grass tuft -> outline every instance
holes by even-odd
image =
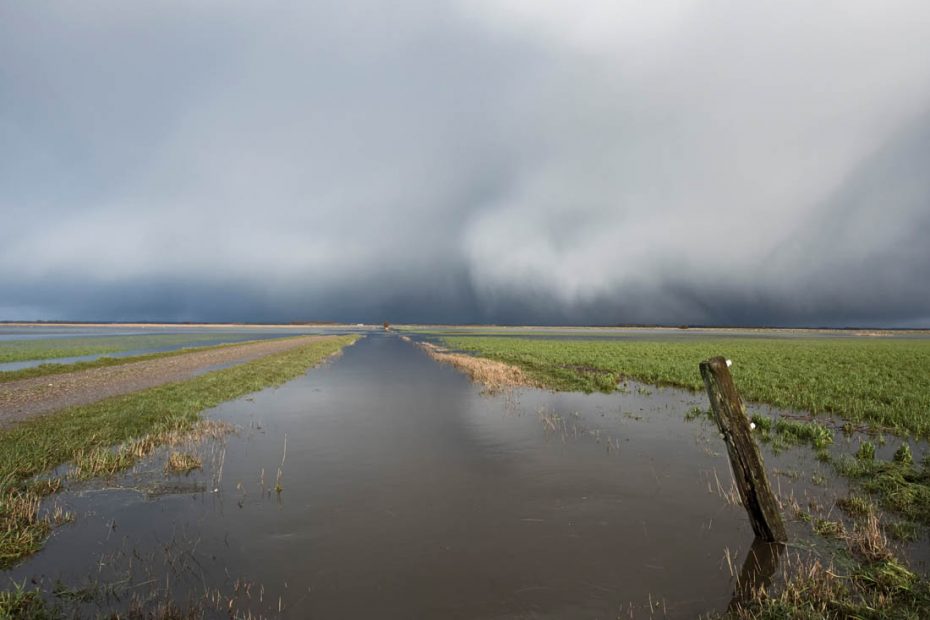
[[[875,458],[875,445],[868,441],[863,441],[860,445],[855,457],[862,461],[873,461]]]
[[[24,584],[14,583],[13,590],[0,591],[0,620],[52,620],[62,617],[59,611],[48,606],[42,597],[38,589],[27,590]]]
[[[819,423],[780,418],[775,419],[759,414],[753,414],[750,419],[755,426],[755,430],[762,442],[772,442],[776,449],[794,445],[809,445],[818,450],[823,450],[833,443],[834,439],[833,431]]]
[[[908,443],[904,442],[896,451],[894,455],[894,461],[907,465],[913,463],[913,459],[911,451]]]
[[[194,470],[202,467],[202,462],[200,458],[193,454],[185,452],[176,451],[172,451],[167,458],[165,466],[165,472],[175,474],[186,474]]]

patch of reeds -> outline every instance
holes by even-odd
[[[60,481],[56,479],[25,485],[0,484],[0,569],[10,566],[22,558],[38,550],[54,525],[69,521],[74,517],[58,506],[51,514],[41,515],[42,497],[56,490],[60,485]]]
[[[219,439],[235,430],[233,426],[224,422],[212,420],[201,420],[188,427],[181,425],[155,431],[138,438],[134,438],[115,447],[100,447],[85,451],[80,451],[75,457],[71,473],[73,477],[81,479],[112,476],[131,467],[154,452],[158,448],[165,445],[170,446],[200,442],[210,439]],[[201,466],[200,459],[191,454],[173,450],[169,455],[165,467],[166,472],[175,473],[186,473]]]
[[[41,497],[37,494],[26,490],[7,487],[0,494],[0,568],[11,566],[15,562],[39,549],[52,527],[51,520],[39,516]]]
[[[448,364],[465,373],[474,381],[481,384],[488,393],[496,393],[504,390],[522,386],[539,387],[538,382],[532,379],[517,366],[466,354],[454,353],[430,343],[417,343],[432,358],[438,362]]]
[[[192,453],[179,451],[171,451],[167,458],[165,465],[165,472],[173,474],[186,474],[194,470],[202,468],[202,462],[200,458]]]

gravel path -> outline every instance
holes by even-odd
[[[0,384],[0,428],[36,415],[76,405],[91,403],[111,396],[120,395],[191,378],[213,366],[240,364],[268,355],[304,345],[328,336],[303,336],[242,344],[120,365],[9,382]]]

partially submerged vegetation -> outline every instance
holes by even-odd
[[[743,620],[771,620],[787,618],[820,619],[872,618],[877,619],[904,618],[917,620],[925,617],[930,605],[930,582],[910,570],[896,557],[878,517],[871,508],[848,528],[842,522],[817,519],[812,522],[813,533],[831,542],[830,557],[824,561],[814,556],[785,563],[782,585],[774,591],[762,587],[755,589],[748,598],[733,605],[726,616]]]
[[[874,447],[868,442],[863,442],[855,456],[846,455],[834,461],[838,472],[854,481],[863,491],[874,497],[881,507],[910,521],[930,528],[930,463],[927,458],[919,465],[913,463],[909,448],[902,448],[908,444],[903,443],[891,460],[880,460],[875,457]]]
[[[751,416],[758,438],[776,451],[795,445],[808,445],[815,449],[820,460],[830,463],[838,474],[850,480],[857,489],[876,501],[882,509],[906,520],[894,523],[894,529],[900,533],[899,539],[910,537],[916,523],[930,528],[930,455],[915,465],[909,442],[903,439],[889,460],[877,458],[875,445],[870,441],[861,441],[855,453],[835,456],[825,449],[834,442],[834,431],[816,422],[808,422],[781,418],[775,419],[756,414]],[[862,516],[871,504],[871,500],[858,495],[839,500],[838,505],[852,516]]]
[[[181,474],[186,474],[196,469],[202,468],[202,460],[196,455],[188,452],[178,451],[172,451],[166,460],[165,467],[166,473]]]
[[[114,397],[26,421],[0,433],[0,568],[7,567],[39,549],[51,526],[49,519],[38,516],[39,494],[35,488],[34,477],[66,463],[73,463],[73,475],[80,477],[110,475],[131,466],[159,446],[175,442],[190,431],[219,432],[208,424],[199,426],[201,412],[229,400],[293,379],[358,338],[354,335],[324,337],[305,345],[230,368],[216,371],[182,382],[164,385],[128,395]]]
[[[38,589],[26,589],[23,584],[16,584],[15,589],[0,592],[0,620],[26,619],[33,620],[43,620],[61,617],[60,611],[46,604]]]
[[[78,451],[71,462],[70,476],[77,479],[85,479],[112,476],[131,467],[154,452],[158,448],[165,445],[173,446],[211,439],[218,439],[234,431],[233,427],[225,423],[211,420],[198,420],[192,424],[180,423],[174,427],[149,433],[141,437],[131,439],[116,446],[101,446],[86,450]],[[195,457],[186,453],[174,451],[169,455],[165,470],[170,473],[186,473],[200,466],[199,461],[196,465],[188,466]]]
[[[717,338],[646,340],[577,340],[500,337],[444,337],[443,341],[449,348],[473,352],[486,358],[518,366],[532,379],[548,387],[561,390],[612,391],[622,379],[629,378],[648,383],[704,390],[697,368],[700,361],[721,353],[734,360],[732,371],[744,399],[817,414],[835,414],[847,420],[912,434],[924,438],[930,437],[930,340],[867,340],[847,338]]]
[[[774,450],[778,451],[790,446],[799,445],[809,445],[818,450],[823,450],[833,443],[834,439],[833,431],[820,423],[811,421],[794,420],[786,418],[774,418],[754,413],[751,417],[751,421],[761,441],[771,444]]]
[[[888,541],[913,542],[925,535],[930,524],[930,460],[915,466],[908,442],[903,441],[888,460],[878,459],[873,442],[861,441],[854,455],[842,453],[837,456],[826,449],[833,441],[833,431],[817,423],[753,415],[755,430],[759,438],[777,450],[793,445],[808,444],[817,451],[818,460],[830,463],[836,473],[850,480],[852,491],[848,496],[837,499],[835,505],[848,520],[813,515],[795,505],[795,516],[810,523],[813,534],[831,542],[826,549],[786,567],[780,584],[775,588],[757,590],[749,601],[731,611],[730,616],[743,619],[794,618],[923,618],[930,607],[930,582],[925,575],[912,571]]]
[[[215,342],[221,337],[216,334],[152,334],[148,335],[86,337],[78,338],[59,338],[7,341],[0,342],[0,363],[106,354],[124,351],[140,350],[205,342]]]
[[[183,605],[171,600],[169,596],[152,600],[151,596],[141,595],[126,588],[118,594],[96,586],[72,590],[58,585],[49,598],[39,587],[28,587],[25,582],[12,584],[12,589],[0,592],[0,620],[72,620],[76,618],[92,617],[110,620],[201,620],[206,617],[221,617],[250,619],[264,616],[255,616],[247,610],[239,610],[239,604],[243,599],[248,600],[250,584],[237,580],[230,594],[216,590],[208,590]],[[124,597],[126,612],[99,612],[93,615],[78,614],[72,604],[107,601]]]

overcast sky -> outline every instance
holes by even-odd
[[[811,2],[544,0],[217,2],[22,1],[0,3],[0,319],[293,320],[930,326],[930,5],[924,0]]]

